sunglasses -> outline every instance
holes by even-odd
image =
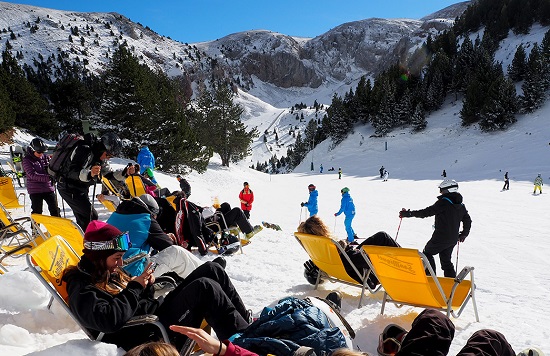
[[[92,242],[94,241],[84,241],[84,248],[91,250],[107,250],[126,251],[133,245],[130,241],[129,232],[125,232],[113,238],[112,240],[108,241]]]

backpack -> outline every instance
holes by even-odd
[[[189,249],[193,246],[197,247],[201,255],[206,255],[208,252],[208,245],[214,240],[214,234],[205,224],[201,214],[201,208],[183,197],[179,197],[174,200],[174,202],[179,208],[176,215],[175,227],[176,233],[175,235],[178,245]]]
[[[60,141],[57,143],[52,156],[49,162],[48,167],[48,173],[57,181],[59,178],[65,165],[74,149],[74,148],[84,142],[84,137],[78,134],[67,134],[62,137]]]

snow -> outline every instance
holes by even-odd
[[[538,346],[548,352],[550,348],[550,314],[546,312],[550,281],[550,242],[547,238],[550,221],[544,217],[550,200],[544,185],[542,195],[532,196],[533,180],[539,172],[547,182],[550,178],[547,156],[549,136],[541,130],[550,112],[550,104],[530,116],[518,116],[518,123],[505,132],[486,134],[474,127],[464,128],[458,124],[459,103],[449,101],[443,108],[429,117],[428,129],[420,134],[412,134],[406,129],[394,132],[387,138],[369,138],[373,130],[362,126],[337,148],[329,151],[329,142],[322,142],[292,174],[268,175],[249,169],[250,161],[222,168],[219,159],[213,159],[206,174],[193,172],[187,177],[193,188],[191,201],[207,206],[216,197],[238,207],[238,194],[244,181],[248,181],[256,197],[251,216],[252,224],[259,224],[263,220],[279,224],[283,231],[264,229],[244,249],[244,253],[228,257],[227,270],[247,306],[257,315],[263,307],[284,296],[326,296],[331,290],[339,290],[344,294],[342,312],[357,333],[354,345],[364,351],[376,354],[377,337],[389,322],[408,327],[422,308],[387,306],[385,314],[380,316],[381,293],[368,296],[362,308],[358,309],[359,288],[325,282],[316,291],[303,277],[303,264],[308,258],[292,235],[300,221],[306,218],[306,210],[300,208],[300,202],[307,200],[307,184],[314,183],[319,191],[319,214],[339,238],[344,238],[343,217],[332,217],[339,207],[340,188],[348,186],[357,208],[354,228],[360,237],[367,237],[382,229],[395,237],[399,226],[398,211],[402,208],[420,209],[432,204],[436,198],[442,170],[446,169],[449,178],[458,180],[465,203],[473,219],[472,232],[459,249],[459,267],[474,265],[480,323],[475,322],[472,306],[468,305],[460,318],[453,320],[457,330],[450,354],[456,354],[474,331],[487,327],[502,332],[517,352],[529,346]],[[48,294],[26,269],[23,259],[8,259],[8,273],[0,276],[0,355],[123,355],[112,345],[90,341],[55,302],[51,311],[47,309]],[[433,219],[412,219],[403,219],[397,238],[401,246],[422,249],[431,234]],[[174,190],[179,188],[175,176],[157,172],[156,176],[161,186]],[[283,110],[258,104],[256,110],[268,113],[275,122],[274,112]],[[390,173],[389,182],[382,182],[377,173],[382,164]],[[505,170],[510,174],[510,191],[501,191]],[[15,140],[20,143],[29,142],[32,136],[19,131]],[[28,198],[26,210],[12,210],[14,217],[29,215],[30,207]],[[336,172],[327,172],[331,166],[343,168],[343,178],[338,180]],[[102,220],[107,220],[108,212],[95,202]],[[115,159],[112,165],[122,167],[127,160]],[[309,171],[312,155],[316,171]],[[324,174],[317,173],[320,162],[324,167]],[[210,255],[201,258],[207,261],[215,257]],[[10,151],[6,144],[0,151]],[[8,157],[4,154],[0,159],[4,162]]]

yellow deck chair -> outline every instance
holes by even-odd
[[[4,206],[0,202],[0,261],[9,256],[16,257],[22,256],[28,249],[36,246],[43,241],[41,237],[30,233],[24,226],[25,222],[30,222],[30,218],[26,217],[18,218],[14,219]]]
[[[16,194],[15,188],[13,184],[13,180],[8,177],[0,177],[0,203],[2,203],[6,209],[24,208],[25,211],[26,196],[25,193]],[[19,199],[20,196],[23,196],[23,201],[24,201],[23,205],[20,204]]]
[[[174,202],[174,201],[176,197],[175,195],[170,195],[172,196],[167,196],[165,199],[169,202],[176,211],[178,210],[175,203]]]
[[[398,307],[405,305],[442,310],[446,312],[448,316],[459,317],[469,300],[472,300],[476,321],[479,321],[478,313],[475,299],[474,268],[467,266],[460,272],[456,278],[437,277],[424,254],[415,249],[375,246],[363,246],[362,253],[381,284],[385,291],[381,311],[383,315],[386,302],[392,302]],[[471,276],[469,280],[465,279],[468,274]]]
[[[111,181],[104,177],[102,177],[101,180],[102,185],[108,190],[109,190],[110,193],[119,197],[121,197],[121,192],[112,185]]]
[[[68,305],[68,294],[66,288],[66,284],[62,282],[62,275],[65,268],[78,264],[80,257],[70,245],[60,236],[52,236],[37,247],[30,251],[27,257],[27,264],[31,272],[39,279],[42,284],[52,295],[48,308],[50,308],[54,299],[59,302],[62,307],[82,329],[91,340],[101,341],[105,333],[100,333],[96,336],[82,325],[73,314]],[[132,318],[124,327],[129,327],[137,325],[152,324],[158,327],[165,342],[170,342],[165,327],[160,323],[155,315],[145,315]]]
[[[315,290],[322,279],[327,279],[334,282],[338,282],[352,286],[361,288],[361,294],[358,307],[362,306],[362,300],[366,289],[373,293],[380,289],[380,285],[376,289],[372,289],[366,284],[371,271],[359,271],[349,258],[342,247],[335,241],[327,237],[307,234],[296,232],[293,234],[307,253],[312,261],[320,270],[315,286]],[[345,268],[340,256],[346,259],[353,268],[357,275],[362,276],[363,283],[359,283],[346,272]]]
[[[83,244],[84,234],[80,226],[71,220],[65,218],[45,215],[37,214],[31,214],[31,222],[34,231],[35,231],[45,240],[52,236],[58,235],[63,236],[73,249],[79,253],[83,250]]]
[[[116,211],[116,207],[114,203],[112,201],[104,199],[105,200],[101,201],[102,205],[109,211],[112,212]]]
[[[125,182],[128,187],[130,194],[134,197],[138,197],[144,194],[146,194],[146,190],[143,182],[141,179],[138,175],[131,175],[126,178]]]

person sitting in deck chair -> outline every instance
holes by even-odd
[[[363,245],[369,245],[401,247],[390,235],[383,231],[379,231],[368,238],[355,248],[355,246],[346,243],[346,240],[341,240],[337,242],[344,248],[345,252],[355,266],[360,271],[367,270],[370,268],[360,252]],[[299,225],[298,232],[331,238],[330,228],[316,215],[310,217]],[[316,285],[318,269],[310,259],[304,264],[305,268],[304,275],[310,284]],[[345,269],[349,276],[360,283],[362,283],[362,281],[353,268],[345,258],[341,258],[344,265]],[[371,274],[367,282],[370,288],[374,289],[379,283],[376,277]]]

